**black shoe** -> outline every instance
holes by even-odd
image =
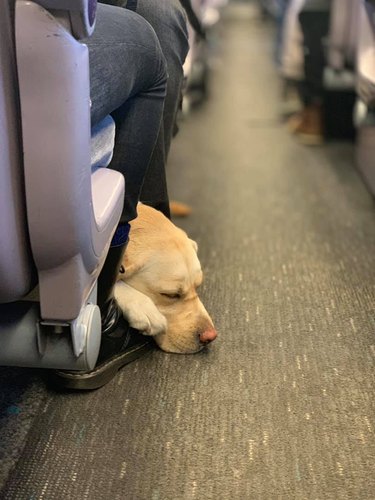
[[[53,384],[60,388],[80,390],[90,390],[100,388],[111,380],[123,366],[137,359],[151,350],[155,347],[153,340],[149,337],[142,335],[136,330],[129,326],[118,307],[116,302],[112,299],[111,312],[111,325],[102,332],[102,337],[98,360],[94,369],[88,372],[76,371],[69,371],[57,370],[53,372],[52,379]]]
[[[126,247],[125,243],[110,248],[103,268],[98,280],[98,304],[101,310],[102,322],[102,331],[101,342],[98,359],[95,367],[91,372],[55,370],[49,378],[59,388],[82,390],[96,389],[103,386],[111,380],[123,366],[137,359],[156,346],[151,338],[143,335],[129,325],[123,316],[122,312],[113,296],[113,290],[119,274],[123,257]]]

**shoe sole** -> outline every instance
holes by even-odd
[[[62,389],[85,390],[92,390],[97,389],[103,386],[113,379],[121,368],[144,355],[154,349],[154,344],[150,341],[148,341],[143,344],[134,346],[133,348],[99,366],[91,372],[82,372],[54,371],[52,375],[49,379],[57,388]]]

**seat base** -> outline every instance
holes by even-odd
[[[0,306],[0,315],[2,319],[0,327],[1,348],[0,353],[0,366],[12,366],[77,370],[91,370],[95,365],[99,351],[101,336],[101,320],[99,307],[93,304],[87,304],[83,307],[80,315],[74,322],[62,324],[54,323],[47,324],[40,322],[40,307],[38,302],[23,301]]]
[[[375,112],[369,111],[363,123],[359,125],[358,131],[357,150],[357,161],[358,167],[371,193],[375,196]]]

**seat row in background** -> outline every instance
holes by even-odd
[[[320,144],[323,140],[342,139],[355,140],[357,164],[371,192],[375,195],[375,0],[260,0],[264,11],[275,18],[278,27],[275,57],[283,83],[283,95],[282,110],[286,115],[295,111],[300,104],[300,84],[307,76],[313,82],[307,82],[314,91],[318,86],[321,78],[322,92],[321,116],[314,111],[310,114],[305,135],[301,134],[302,138],[313,138],[309,144]],[[311,47],[311,40],[304,39],[308,30],[318,39],[321,35],[321,47]],[[292,131],[301,126],[295,115],[288,123]],[[320,51],[323,59],[315,54]]]
[[[183,111],[186,115],[192,106],[198,105],[204,101],[209,95],[210,63],[214,50],[216,35],[216,29],[222,16],[222,10],[227,4],[229,0],[191,0],[191,5],[202,29],[202,34],[188,21],[188,29],[190,49],[184,65],[185,85],[185,89],[183,103]]]

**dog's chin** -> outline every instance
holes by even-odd
[[[161,348],[164,352],[174,354],[185,354],[183,355],[195,354],[201,351],[204,347],[205,346],[202,346],[197,349],[178,348],[172,347],[165,348]]]
[[[153,337],[160,349],[167,353],[180,354],[194,354],[200,352],[205,346],[198,342],[191,343],[175,342],[163,335]]]

